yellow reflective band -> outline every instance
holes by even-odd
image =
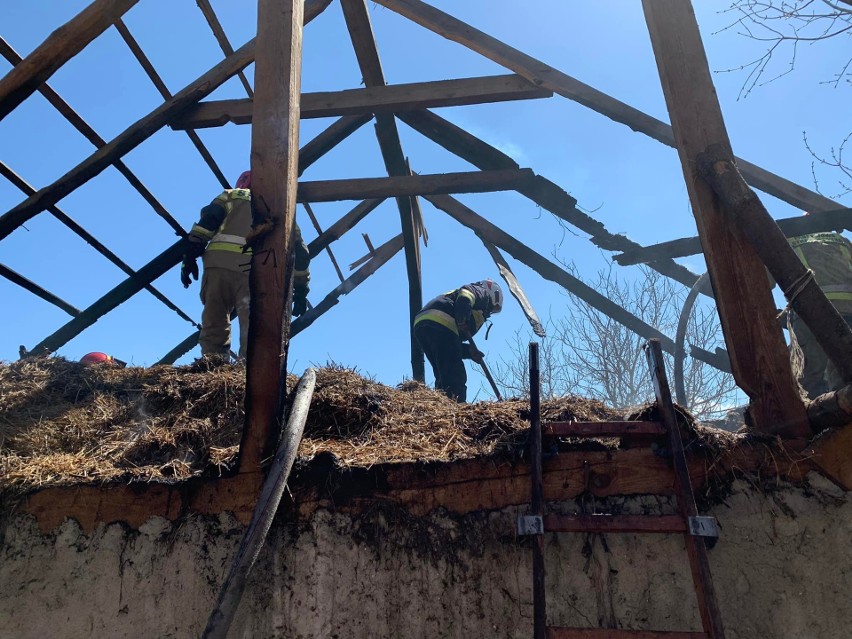
[[[309,270],[294,270],[294,277],[307,276],[311,275],[310,274]]]
[[[215,232],[207,229],[195,223],[191,229],[190,233],[208,240],[214,236]]]
[[[430,309],[420,313],[415,317],[414,326],[423,321],[431,321],[439,324],[451,330],[454,334],[458,335],[458,328],[454,318],[448,314],[442,311],[434,309]]]
[[[828,300],[847,301],[852,301],[852,292],[825,292],[825,296]]]
[[[241,253],[252,254],[252,250],[248,248],[243,252],[243,246],[224,242],[212,242],[207,246],[207,251],[215,250],[232,252]]]
[[[459,292],[459,296],[463,296],[470,300],[470,302],[472,306],[475,302],[475,298],[473,294],[469,291],[465,289],[460,289]]]

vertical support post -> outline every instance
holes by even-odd
[[[259,0],[256,50],[255,91],[251,157],[253,227],[247,242],[253,250],[250,278],[251,303],[247,355],[247,371],[245,404],[246,418],[240,449],[239,472],[259,472],[263,461],[271,456],[280,424],[280,405],[286,373],[290,320],[290,300],[292,293],[292,254],[298,170],[302,42],[304,0]]]
[[[531,505],[533,516],[543,518],[543,480],[542,457],[542,437],[540,413],[540,385],[539,344],[531,341],[529,348],[530,406],[531,444],[530,448],[532,484]],[[534,616],[534,639],[545,639],[546,629],[545,571],[544,562],[544,543],[543,530],[539,534],[532,535],[533,553],[533,594]]]
[[[676,143],[707,264],[735,379],[750,399],[749,411],[754,424],[764,432],[789,436],[801,436],[809,432],[804,404],[791,370],[787,348],[775,317],[775,307],[767,277],[760,276],[766,270],[741,230],[725,215],[708,184],[697,174],[696,158],[711,145],[718,144],[733,158],[733,153],[709,70],[700,34],[691,3],[687,0],[643,0],[643,6]]]

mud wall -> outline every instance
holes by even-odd
[[[416,519],[393,507],[377,507],[354,515],[319,510],[309,522],[276,521],[250,581],[231,637],[351,638],[531,637],[531,554],[527,544],[513,535],[516,509],[457,517],[443,512]],[[155,517],[135,531],[114,523],[85,536],[71,519],[44,536],[28,515],[4,521],[0,565],[0,634],[3,638],[152,637],[199,637],[245,529],[234,519],[224,514],[217,518],[191,517],[177,526]],[[812,473],[807,485],[766,492],[736,481],[731,494],[713,509],[723,535],[709,556],[728,638],[847,639],[852,623],[848,586],[852,583],[852,496]],[[553,624],[667,630],[700,630],[682,537],[673,535],[548,535],[546,542],[548,615]],[[607,506],[626,512],[657,514],[671,512],[671,504],[654,497],[609,500]],[[563,503],[564,512],[577,512],[576,502]],[[604,505],[584,503],[586,509]]]

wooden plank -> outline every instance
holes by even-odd
[[[566,628],[561,627],[550,627],[547,632],[546,639],[707,639],[707,635],[703,632],[677,631],[662,631],[619,629]]]
[[[530,438],[530,465],[531,495],[530,514],[541,519],[544,513],[543,450],[540,398],[541,393],[540,374],[540,351],[538,342],[529,342],[529,352]],[[532,548],[533,580],[532,579],[533,602],[534,639],[544,639],[546,628],[546,600],[544,550],[544,530],[533,535]]]
[[[255,69],[255,120],[252,127],[251,163],[252,179],[251,199],[252,213],[252,230],[245,243],[253,249],[250,276],[250,309],[246,371],[245,422],[240,445],[238,472],[257,472],[273,453],[281,425],[287,370],[293,278],[292,259],[299,157],[299,103],[301,92],[302,39],[304,0],[258,0],[257,51]]]
[[[312,209],[308,203],[302,203],[313,225],[319,236],[323,235],[323,231]],[[340,268],[332,250],[331,250],[330,246],[326,246],[325,249],[340,281],[343,282],[345,278],[344,278]]]
[[[4,264],[0,262],[0,276],[4,277],[14,283],[51,304],[53,304],[73,317],[78,316],[82,311],[64,300],[53,294]]]
[[[323,300],[294,321],[292,325],[291,336],[294,337],[309,326],[339,302],[340,297],[349,293],[353,290],[386,263],[403,248],[403,238],[400,234],[379,247],[368,262],[331,291]]]
[[[665,365],[660,344],[657,340],[650,340],[646,347],[647,359],[655,391],[657,406],[669,435],[669,442],[675,474],[675,492],[681,517],[684,522],[699,514],[696,505],[680,429],[665,372]],[[725,633],[718,605],[706,546],[703,538],[698,538],[687,531],[684,535],[697,597],[703,628],[710,639],[724,639]],[[645,5],[647,17],[648,4]],[[653,18],[649,17],[649,24]]]
[[[298,202],[318,202],[396,197],[402,199],[414,195],[430,195],[452,193],[475,193],[513,190],[533,176],[531,169],[462,172],[439,174],[396,176],[381,178],[365,178],[342,180],[310,181],[299,182]]]
[[[108,143],[45,82],[37,89],[59,113],[99,150]],[[148,189],[130,170],[121,160],[114,160],[113,165],[128,181],[154,210],[156,214],[163,218],[175,231],[179,236],[185,233],[182,227],[163,205],[158,201]],[[19,65],[22,59],[18,53],[0,36],[0,53],[13,65]]]
[[[336,121],[326,129],[302,147],[300,151],[299,168],[299,175],[334,147],[373,118],[368,115],[361,116],[345,116]]]
[[[168,101],[173,97],[151,62],[122,20],[115,21],[115,27],[137,60],[164,100]],[[223,188],[228,189],[231,185],[198,135],[193,131],[186,131],[188,137]]]
[[[0,240],[4,239],[16,228],[61,199],[94,177],[160,129],[177,113],[207,96],[236,73],[254,61],[255,42],[253,38],[231,56],[203,74],[168,101],[129,127],[106,145],[50,185],[41,189],[35,194],[0,217]],[[305,0],[305,22],[309,21],[328,5],[329,0]]]
[[[565,437],[618,437],[626,435],[665,435],[667,431],[659,422],[649,421],[604,421],[602,422],[549,422],[544,426],[546,436]]]
[[[548,515],[544,517],[544,527],[546,532],[584,532],[607,533],[683,533],[687,532],[686,522],[680,515],[663,515],[659,516],[643,515],[604,515]]]
[[[767,279],[754,276],[766,270],[742,231],[722,210],[710,186],[696,174],[695,165],[698,155],[713,144],[719,144],[730,158],[733,154],[709,70],[700,35],[691,4],[677,0],[644,0],[643,5],[692,207],[701,239],[735,380],[750,399],[749,411],[755,425],[762,432],[792,436],[804,435],[809,429],[804,405],[790,367],[788,350],[780,328],[775,320],[776,309]]]
[[[536,312],[510,267],[497,248],[491,243],[483,239],[482,241],[497,266],[500,273],[507,285],[511,293],[519,304],[523,313],[531,325],[534,333],[540,337],[546,337],[546,332]]]
[[[423,382],[425,378],[425,364],[423,352],[414,335],[413,327],[414,319],[423,304],[420,265],[420,247],[410,197],[396,197],[403,239],[408,282],[409,314],[409,339],[413,379]],[[365,0],[341,0],[341,6],[365,86],[370,87],[382,87],[386,84]],[[389,176],[410,176],[411,172],[405,158],[394,117],[387,113],[378,113],[376,117],[375,131],[387,172]]]
[[[0,80],[0,121],[20,104],[66,62],[75,56],[126,12],[138,2],[138,0],[95,0],[76,16],[54,31],[16,67]]]
[[[509,156],[457,126],[429,111],[396,114],[399,119],[436,143],[481,169],[489,170],[519,168]],[[543,176],[536,175],[531,181],[523,184],[517,191],[563,220],[591,235],[590,241],[600,248],[612,251],[625,251],[641,246],[623,235],[610,233],[603,224],[576,208],[577,201],[561,188]],[[651,265],[654,269],[688,287],[692,286],[698,278],[696,274],[670,260]]]
[[[463,45],[524,77],[534,84],[543,87],[589,108],[671,147],[675,147],[675,138],[670,126],[530,56],[419,0],[373,0],[378,4],[386,7],[443,37]],[[837,209],[836,202],[739,158],[737,163],[746,179],[755,187],[803,210],[816,211]]]
[[[209,0],[196,0],[196,3],[202,12],[216,40],[226,57],[230,56],[234,51],[214,10],[210,4]],[[253,92],[251,87],[245,74],[242,71],[237,74],[249,98],[253,97]]]
[[[775,221],[778,226],[787,238],[818,232],[852,230],[852,209],[844,208],[831,211],[821,212],[817,215],[798,216],[791,218],[782,218]],[[703,253],[699,236],[694,237],[682,238],[637,248],[625,251],[619,255],[613,256],[613,260],[622,265],[629,265],[645,263],[660,259],[684,257]]]
[[[47,210],[58,220],[129,276],[137,275],[134,270],[114,253],[66,214],[55,206],[51,206]],[[167,307],[175,312],[183,319],[195,326],[199,326],[194,320],[151,284],[147,284],[144,288]],[[35,194],[36,190],[0,160],[0,173],[27,195]]]
[[[308,244],[308,249],[312,259],[332,242],[340,238],[368,214],[383,202],[385,198],[377,198],[363,201],[355,207]]]
[[[520,76],[513,74],[504,75],[378,86],[330,92],[307,93],[303,95],[301,117],[305,119],[385,113],[431,108],[468,105],[550,97],[552,92],[536,87]],[[251,124],[253,104],[251,99],[231,99],[202,102],[183,113],[170,124],[173,129],[180,130],[219,127],[228,123],[239,124]]]
[[[80,314],[35,346],[29,353],[36,355],[54,352],[94,323],[106,313],[114,309],[172,268],[181,261],[184,249],[183,240],[179,240],[136,272],[85,309]]]

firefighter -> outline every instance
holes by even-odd
[[[202,278],[200,296],[203,305],[202,322],[199,338],[202,356],[221,356],[229,360],[231,340],[231,315],[235,310],[239,321],[240,333],[239,357],[244,358],[246,354],[249,319],[249,277],[251,249],[245,249],[245,239],[252,226],[251,197],[251,171],[245,171],[239,176],[235,188],[226,190],[201,210],[200,219],[190,230],[181,270],[181,281],[186,289],[193,279],[198,280],[197,258],[203,256],[204,272]],[[295,269],[293,277],[294,287],[292,312],[294,316],[302,315],[306,310],[310,276],[309,269],[310,256],[301,235],[299,227],[295,225],[294,239]]]
[[[789,238],[789,242],[804,265],[813,271],[815,279],[827,298],[852,327],[852,243],[841,234],[833,232],[821,232]],[[791,310],[788,316],[788,326],[791,344],[791,360],[793,371],[802,387],[811,399],[841,387],[842,381],[835,367],[830,361],[810,330],[798,315]]]
[[[416,315],[414,322],[414,334],[433,369],[436,389],[441,390],[451,398],[463,404],[466,400],[466,386],[467,376],[463,359],[481,360],[483,356],[472,344],[466,343],[481,327],[490,315],[501,312],[503,304],[503,294],[499,284],[487,279],[482,281],[469,284],[434,298]]]

